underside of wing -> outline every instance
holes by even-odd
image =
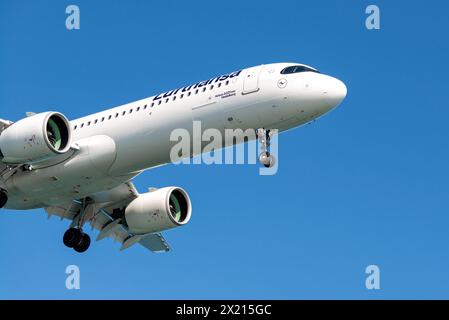
[[[146,248],[154,252],[166,252],[171,250],[170,246],[169,245],[160,233],[156,233],[158,234],[151,234],[144,237],[139,241],[139,245],[140,244]]]
[[[8,166],[4,163],[1,161],[3,158],[1,151],[0,149],[0,186],[0,188],[6,179],[5,175],[6,176],[9,170]],[[14,123],[12,122],[7,120],[1,119],[0,120],[0,134],[8,127]]]
[[[8,120],[0,119],[0,133],[5,129],[11,125],[13,124],[13,122]]]
[[[97,241],[101,240],[107,237],[110,237],[122,244],[120,249],[124,250],[137,243],[154,252],[166,252],[170,250],[170,247],[161,234],[159,233],[143,235],[136,235],[128,232],[119,219],[114,220],[106,211],[102,210],[99,213],[91,224],[92,227],[100,231],[97,237]]]
[[[124,250],[137,243],[154,252],[165,252],[170,250],[170,247],[160,233],[154,233],[142,235],[138,234],[134,234],[128,231],[122,213],[124,208],[133,200],[138,196],[138,194],[133,184],[130,181],[114,189],[92,196],[93,202],[87,204],[82,201],[75,200],[63,205],[44,208],[49,216],[57,216],[63,219],[72,220],[71,227],[75,227],[79,222],[81,212],[85,212],[84,216],[92,228],[100,232],[96,238],[97,241],[107,238],[113,239],[121,244],[120,250]]]

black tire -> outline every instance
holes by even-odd
[[[63,238],[63,242],[67,247],[72,248],[81,241],[81,232],[79,229],[73,228],[69,228],[64,234]]]
[[[79,242],[73,247],[75,251],[81,253],[87,251],[88,247],[89,248],[91,241],[91,240],[89,235],[85,233],[81,233],[81,237]]]
[[[2,189],[0,189],[0,208],[3,208],[6,204],[8,200],[8,196],[6,191]]]
[[[269,168],[273,167],[272,166],[272,162],[271,160],[269,164],[264,164],[264,167]],[[272,154],[271,156],[270,152],[266,152],[266,156],[269,158],[272,158]]]

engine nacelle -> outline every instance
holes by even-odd
[[[5,163],[12,164],[27,164],[34,163],[51,158],[53,156],[66,153],[71,147],[72,132],[69,122],[64,115],[56,112],[44,112],[21,120],[13,124],[2,132],[0,136],[0,160]]]
[[[191,216],[191,202],[186,192],[180,188],[176,187],[166,187],[154,191],[139,195],[136,199],[131,202],[125,210],[125,220],[130,232],[137,234],[141,234],[154,233],[181,226],[187,224]]]

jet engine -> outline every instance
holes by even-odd
[[[72,134],[69,122],[65,116],[56,112],[45,112],[28,117],[17,122],[6,128],[0,135],[0,159],[3,163],[12,164],[29,164],[39,162],[50,158],[56,155],[65,153],[70,149]]]
[[[143,234],[160,232],[187,224],[191,216],[191,202],[186,192],[180,188],[176,187],[167,187],[140,195],[127,206],[125,210],[125,220],[130,232],[137,234]]]

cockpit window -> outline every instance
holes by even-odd
[[[306,72],[311,72],[320,73],[316,70],[305,66],[291,66],[286,68],[281,71],[281,74],[288,74]]]

